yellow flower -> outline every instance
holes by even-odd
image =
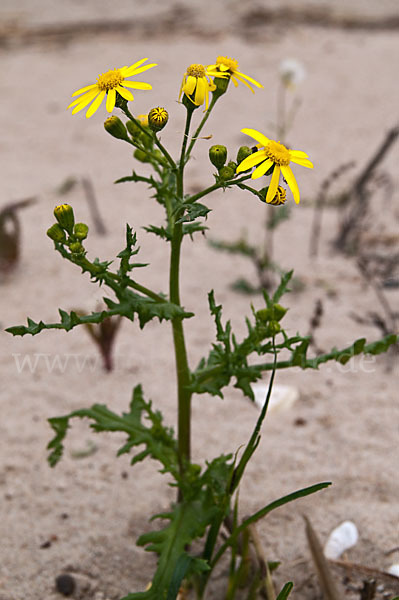
[[[183,77],[183,78],[179,94],[179,101],[183,92],[186,95],[192,103],[198,106],[202,105],[205,99],[205,106],[208,110],[209,102],[209,92],[214,91],[216,87],[210,78],[205,67],[200,64],[192,64],[187,69]],[[224,75],[219,73],[211,76],[224,77]]]
[[[259,150],[246,158],[240,163],[237,169],[237,173],[244,171],[258,165],[252,175],[252,179],[256,179],[266,174],[269,169],[274,166],[273,172],[266,198],[266,203],[271,203],[275,196],[279,185],[280,173],[281,172],[292,192],[295,202],[299,204],[300,196],[298,186],[290,166],[290,162],[313,169],[313,165],[305,152],[288,149],[282,144],[268,138],[256,130],[252,129],[241,129],[242,133],[250,136],[255,139],[258,143]]]
[[[239,71],[239,66],[237,60],[228,57],[218,56],[216,64],[208,66],[207,69],[208,74],[212,76],[220,76],[221,73],[230,77],[236,88],[238,85],[238,81],[240,81],[250,89],[254,94],[254,91],[249,82],[258,88],[263,88],[264,86],[255,80]]]
[[[99,76],[96,83],[80,89],[72,94],[72,96],[80,96],[78,99],[73,101],[67,108],[73,107],[72,114],[77,113],[91,103],[91,105],[86,113],[86,118],[90,118],[96,111],[99,107],[105,96],[107,96],[106,103],[106,110],[111,113],[114,108],[116,101],[116,92],[126,100],[133,100],[134,96],[127,88],[146,90],[153,89],[149,83],[129,81],[126,78],[143,72],[157,65],[155,63],[141,66],[148,59],[146,58],[135,63],[129,67],[125,66],[121,68],[107,71]]]

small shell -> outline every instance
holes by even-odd
[[[397,563],[395,564],[393,564],[385,571],[389,574],[395,576],[399,578],[399,564]]]
[[[357,543],[359,536],[356,525],[350,521],[345,521],[332,531],[324,547],[324,554],[326,558],[334,560],[339,558],[343,553],[345,551],[353,546]]]
[[[298,389],[292,386],[278,385],[273,385],[272,392],[269,402],[268,411],[275,411],[277,412],[289,410],[299,397],[299,393]],[[255,403],[261,410],[263,406],[268,392],[268,385],[266,384],[260,383],[251,385],[255,398]]]

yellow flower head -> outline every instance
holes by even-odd
[[[206,68],[200,64],[192,64],[187,69],[183,77],[183,78],[179,94],[179,101],[183,92],[194,105],[199,106],[203,104],[205,99],[205,106],[208,110],[209,102],[209,92],[214,91],[216,87],[210,78]],[[212,76],[225,77],[224,75],[220,73],[216,75],[212,73]]]
[[[242,133],[250,136],[255,139],[258,143],[259,150],[246,158],[241,162],[237,168],[237,173],[244,171],[258,165],[252,175],[252,179],[256,179],[266,174],[269,169],[274,166],[273,172],[266,198],[266,203],[271,203],[275,197],[279,184],[280,174],[281,172],[291,190],[296,203],[299,203],[300,197],[298,186],[290,166],[291,162],[313,169],[313,165],[305,152],[288,149],[282,144],[268,138],[256,130],[252,129],[242,129]]]
[[[220,74],[230,77],[236,88],[238,85],[238,81],[240,81],[250,89],[254,94],[254,91],[249,82],[258,88],[263,88],[264,86],[255,80],[239,71],[239,66],[237,60],[228,57],[218,56],[216,64],[208,66],[207,69],[208,74],[212,76],[220,76]]]
[[[67,108],[73,107],[72,114],[77,113],[91,103],[89,108],[86,113],[86,118],[90,118],[96,111],[99,107],[105,96],[107,96],[106,103],[106,110],[111,113],[114,108],[116,101],[117,93],[127,100],[134,100],[134,96],[127,88],[146,90],[153,89],[149,83],[129,81],[127,78],[145,71],[157,65],[155,63],[142,66],[144,62],[149,59],[145,58],[128,67],[126,66],[120,68],[107,71],[99,76],[96,83],[80,89],[71,95],[80,97],[73,101]]]

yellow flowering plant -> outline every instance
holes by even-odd
[[[245,470],[260,441],[262,423],[266,415],[274,379],[278,370],[294,367],[313,369],[328,361],[347,362],[352,356],[362,353],[379,354],[396,341],[396,335],[368,344],[361,338],[348,347],[313,357],[308,356],[310,339],[306,336],[290,336],[282,325],[287,309],[280,303],[293,273],[285,273],[273,294],[264,293],[262,306],[252,309],[251,317],[246,319],[247,333],[241,338],[233,332],[231,324],[223,322],[221,305],[217,304],[213,290],[208,295],[208,304],[216,329],[216,339],[210,341],[210,349],[195,368],[189,364],[185,331],[186,321],[194,316],[190,308],[183,305],[180,292],[180,259],[185,239],[205,230],[204,219],[210,210],[202,201],[217,189],[240,188],[258,197],[260,213],[286,201],[286,191],[280,180],[283,175],[297,203],[300,197],[290,163],[311,168],[312,164],[305,152],[291,150],[253,129],[242,130],[258,141],[259,149],[239,148],[235,160],[229,160],[226,146],[212,146],[209,151],[210,162],[215,169],[214,182],[195,194],[185,193],[185,169],[201,130],[217,102],[227,92],[230,79],[249,83],[260,89],[258,82],[240,72],[236,61],[221,56],[209,68],[196,64],[187,68],[180,91],[186,122],[179,156],[173,157],[158,138],[159,131],[169,123],[165,107],[150,108],[148,115],[134,116],[127,103],[133,100],[129,89],[148,90],[152,86],[127,79],[153,67],[154,63],[144,65],[147,59],[101,74],[96,83],[74,92],[79,97],[70,104],[75,114],[90,104],[85,117],[90,117],[99,107],[106,96],[106,111],[120,110],[121,118],[114,114],[105,121],[105,131],[134,149],[134,171],[116,182],[146,183],[166,213],[164,226],[150,225],[145,229],[168,245],[170,252],[169,289],[167,293],[149,288],[139,282],[138,268],[146,265],[134,262],[139,251],[136,234],[130,226],[126,225],[125,246],[117,256],[117,265],[109,259],[90,259],[85,246],[89,230],[85,223],[76,223],[73,209],[68,203],[54,208],[55,221],[47,232],[59,254],[111,293],[104,299],[106,309],[86,315],[60,310],[60,321],[52,323],[29,321],[27,325],[10,327],[7,331],[16,336],[35,335],[43,330],[58,329],[69,331],[77,326],[103,322],[115,316],[138,321],[141,329],[152,320],[169,321],[176,368],[177,433],[164,423],[162,414],[145,397],[141,384],[136,383],[128,411],[119,415],[106,406],[97,404],[48,420],[55,435],[48,445],[50,466],[55,466],[62,457],[66,436],[72,419],[88,418],[94,431],[119,431],[127,437],[118,454],[133,453],[131,464],[135,465],[148,457],[157,461],[177,489],[177,499],[168,511],[155,516],[164,522],[161,528],[143,534],[136,542],[157,555],[157,567],[151,583],[145,591],[133,591],[124,600],[175,600],[183,589],[199,600],[203,598],[214,569],[223,556],[230,554],[230,566],[225,598],[234,600],[239,586],[247,586],[247,598],[266,597],[275,600],[286,600],[293,586],[290,581],[275,595],[269,571],[261,561],[246,569],[250,556],[247,545],[241,542],[250,536],[251,526],[278,507],[328,487],[330,482],[320,482],[269,501],[245,519],[239,520],[237,494]],[[231,448],[231,454],[218,456],[203,466],[192,461],[191,453],[191,407],[194,397],[205,393],[221,397],[231,383],[254,402],[252,385],[266,373],[270,375],[267,395],[249,440],[239,449]],[[272,177],[267,190],[258,190],[249,185],[252,179]],[[190,130],[193,113],[204,103],[205,111],[194,133]],[[148,163],[154,172],[149,176],[139,173],[140,163]]]

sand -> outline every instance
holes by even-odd
[[[164,414],[166,422],[175,426],[175,385],[170,325],[152,322],[142,332],[136,323],[124,322],[116,342],[114,372],[105,373],[89,336],[80,327],[69,333],[50,331],[35,337],[13,338],[2,329],[32,319],[56,322],[58,309],[94,309],[103,293],[54,252],[45,231],[52,222],[53,206],[63,200],[73,204],[78,220],[88,222],[93,232],[86,243],[90,257],[113,258],[123,247],[126,221],[138,232],[142,260],[152,264],[142,271],[141,282],[157,290],[166,290],[168,257],[163,243],[143,231],[145,224],[162,225],[163,214],[144,186],[114,186],[112,181],[132,171],[131,152],[103,131],[104,109],[87,121],[82,113],[73,117],[65,109],[72,92],[91,81],[100,71],[148,56],[161,66],[151,71],[152,93],[137,94],[136,115],[155,105],[166,106],[171,118],[161,138],[175,155],[182,135],[184,112],[176,100],[182,74],[190,62],[212,63],[219,53],[238,58],[242,71],[265,83],[265,90],[252,96],[247,88],[232,89],[203,132],[214,137],[198,142],[197,155],[188,172],[188,190],[213,183],[207,155],[211,143],[225,143],[233,152],[245,140],[239,129],[250,126],[266,131],[275,119],[278,66],[282,58],[295,57],[304,64],[308,75],[298,91],[303,101],[288,139],[293,148],[304,148],[317,166],[313,172],[297,169],[303,201],[279,229],[275,241],[275,258],[284,269],[294,268],[305,289],[286,297],[288,331],[307,333],[317,298],[323,302],[324,316],[315,337],[319,348],[344,347],[361,336],[374,341],[381,334],[372,326],[355,322],[350,313],[363,317],[380,308],[373,289],[365,284],[353,260],[333,251],[330,242],[336,234],[340,211],[332,208],[325,211],[320,253],[316,261],[308,255],[314,200],[322,181],[336,166],[355,160],[359,171],[395,122],[398,86],[393,57],[398,53],[397,32],[385,26],[374,30],[291,22],[240,27],[251,2],[207,4],[181,3],[179,10],[167,1],[161,13],[182,27],[148,30],[148,21],[157,22],[157,3],[115,3],[79,3],[19,2],[17,6],[7,0],[1,7],[3,42],[0,52],[2,98],[0,156],[3,204],[34,195],[38,202],[20,213],[22,228],[21,259],[17,269],[0,282],[1,461],[0,466],[0,600],[56,600],[54,578],[61,573],[72,573],[79,584],[74,598],[116,599],[145,587],[154,569],[154,558],[135,546],[136,537],[151,528],[147,517],[168,507],[175,496],[151,461],[130,469],[128,457],[114,458],[124,436],[91,434],[85,422],[75,423],[69,435],[64,459],[53,471],[46,462],[46,445],[52,435],[46,419],[99,401],[120,412],[127,408],[133,386],[141,381],[145,393]],[[263,426],[262,441],[243,481],[240,512],[244,516],[282,495],[320,481],[333,481],[333,487],[275,512],[258,526],[268,559],[282,561],[276,575],[276,587],[291,579],[295,582],[293,600],[322,598],[304,533],[303,514],[308,514],[323,543],[332,529],[344,520],[354,520],[361,538],[347,556],[350,561],[381,571],[398,561],[398,515],[398,429],[397,358],[354,359],[344,367],[329,363],[316,372],[295,370],[277,373],[277,383],[296,387],[300,397],[289,410],[271,413]],[[197,316],[185,323],[192,367],[207,351],[215,335],[205,299],[211,288],[240,336],[244,331],[244,316],[262,304],[260,295],[241,295],[230,289],[237,276],[255,280],[255,271],[244,258],[215,252],[208,244],[209,238],[234,240],[245,232],[250,240],[262,243],[265,206],[236,190],[210,196],[209,235],[184,242],[182,300]],[[232,452],[247,441],[259,411],[235,389],[228,388],[224,399],[196,396],[193,406],[193,458],[201,463],[221,452]],[[375,194],[376,233],[398,233],[398,155],[396,146],[381,164],[394,185],[389,200]],[[382,21],[395,14],[396,2],[358,2],[348,7],[346,2],[323,3],[329,14]],[[62,197],[56,191],[67,178],[90,177],[108,230],[106,237],[96,234],[81,185]],[[51,35],[36,28],[112,19],[138,19],[130,32],[107,31]],[[399,594],[398,582],[379,580],[378,599]],[[223,576],[210,586],[208,599],[222,598]],[[96,452],[78,461],[75,454],[88,448],[95,443]],[[397,311],[398,291],[385,291],[390,303]],[[345,599],[360,597],[346,586]]]

